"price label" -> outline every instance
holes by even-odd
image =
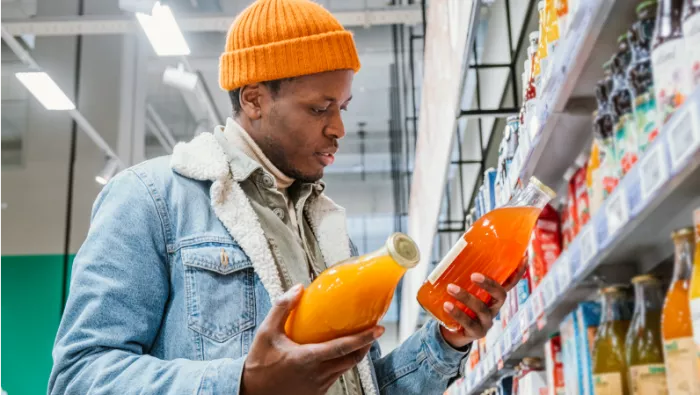
[[[640,167],[640,187],[642,198],[643,202],[664,183],[668,177],[668,170],[665,159],[664,147],[659,140],[647,151],[639,165]]]
[[[558,279],[559,288],[556,295],[558,295],[564,292],[569,286],[571,282],[572,278],[571,268],[569,256],[567,252],[566,252],[561,255],[557,261],[556,266],[556,272]]]
[[[538,317],[544,313],[544,305],[543,294],[541,291],[541,286],[536,288],[535,292],[530,296],[531,304],[533,305],[532,309],[535,317]]]
[[[511,330],[509,326],[504,333],[503,340],[504,344],[504,348],[503,355],[505,355],[509,354],[512,348],[512,341]]]
[[[579,270],[581,270],[587,266],[590,262],[597,252],[598,248],[594,227],[590,224],[588,224],[581,233],[580,238],[580,266]]]
[[[622,186],[618,186],[614,193],[609,197],[606,203],[606,215],[609,237],[615,234],[629,219],[629,211],[624,190]]]
[[[690,111],[685,111],[680,119],[676,122],[674,122],[673,127],[668,131],[669,141],[669,147],[672,165],[673,169],[676,169],[689,155],[697,150],[700,139],[693,127],[693,123],[691,121]]]

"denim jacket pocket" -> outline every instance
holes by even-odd
[[[225,342],[241,332],[254,327],[255,321],[254,271],[250,260],[239,246],[235,244],[206,243],[208,244],[190,246],[182,249],[182,260],[184,265],[188,327],[193,330],[217,342]]]

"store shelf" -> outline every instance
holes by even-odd
[[[691,225],[692,210],[700,206],[700,89],[698,89],[660,131],[659,135],[633,168],[621,181],[617,188],[554,264],[541,283],[512,319],[497,342],[468,376],[458,384],[469,393],[475,394],[489,386],[519,360],[526,356],[540,356],[545,341],[550,334],[556,332],[563,317],[572,311],[577,303],[587,299],[597,287],[596,277],[604,278],[606,282],[627,282],[635,274],[648,271],[672,255],[672,244],[669,239],[670,232],[678,227]]]
[[[601,59],[613,53],[617,37],[630,24],[624,23],[619,25],[608,23],[613,19],[617,20],[622,15],[634,15],[635,2],[625,1],[594,0],[579,2],[579,8],[572,17],[571,28],[565,37],[561,39],[552,59],[552,66],[544,78],[546,82],[542,92],[538,92],[539,100],[535,109],[535,114],[529,122],[528,128],[533,135],[530,140],[522,139],[524,143],[518,147],[514,160],[511,184],[515,184],[518,179],[526,181],[533,175],[556,190],[562,182],[562,176],[585,147],[589,146],[592,136],[591,130],[592,120],[591,114],[595,106],[592,87],[597,79],[602,77]],[[580,93],[585,90],[586,97]]]

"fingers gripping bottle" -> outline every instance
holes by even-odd
[[[417,297],[419,303],[443,325],[448,329],[456,330],[461,327],[443,308],[444,302],[449,301],[473,318],[477,317],[474,313],[447,293],[447,284],[455,284],[478,298],[486,304],[490,303],[490,295],[469,279],[473,273],[480,273],[502,284],[516,271],[526,251],[535,224],[543,208],[555,195],[553,191],[532,176],[527,187],[521,190],[504,206],[488,212],[475,222],[462,236],[429,276],[419,290]]]

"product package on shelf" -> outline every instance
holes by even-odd
[[[590,301],[579,304],[574,313],[576,314],[576,322],[575,333],[577,348],[577,357],[579,360],[579,366],[581,377],[579,392],[582,395],[594,395],[592,375],[592,354],[595,335],[597,328],[600,323],[601,311],[601,307],[599,303]]]
[[[580,375],[581,370],[579,360],[577,356],[577,346],[575,332],[577,325],[576,312],[572,312],[564,318],[560,325],[561,348],[562,362],[564,373],[565,395],[580,395],[580,389],[582,378]]]
[[[486,212],[493,210],[497,207],[496,202],[496,184],[496,177],[497,171],[493,168],[488,168],[484,173],[484,193],[486,205]]]
[[[576,159],[575,164],[577,168],[572,178],[573,185],[570,190],[574,193],[575,218],[574,229],[574,236],[578,234],[583,227],[587,224],[591,217],[587,184],[586,185],[587,171],[587,158],[585,154],[582,154]]]
[[[551,205],[546,205],[538,219],[534,228],[528,254],[529,262],[529,272],[531,288],[535,290],[561,253],[561,245],[559,223],[559,216],[557,212]]]
[[[562,352],[561,337],[558,335],[551,336],[544,345],[546,379],[548,388],[547,393],[549,395],[565,395],[564,369],[562,361]]]

